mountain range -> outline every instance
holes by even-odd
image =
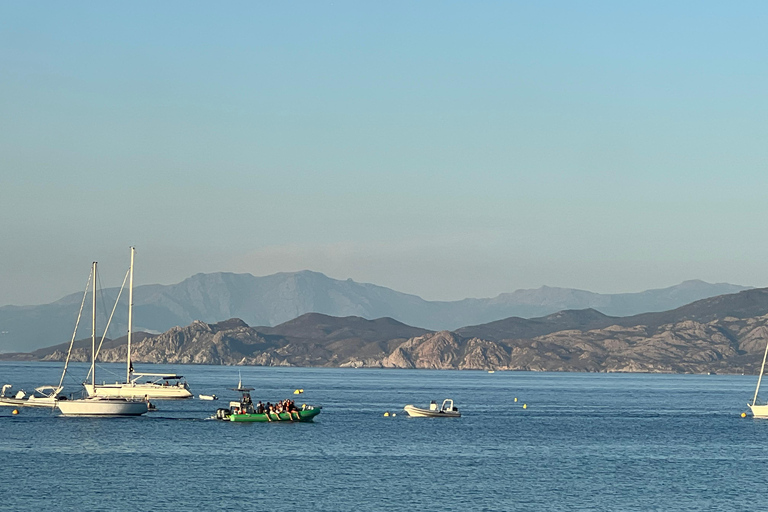
[[[701,281],[687,281],[672,287],[635,293],[601,294],[575,289],[544,287],[501,294],[496,297],[480,299],[471,298],[455,301],[431,301],[372,284],[333,279],[317,272],[302,271],[259,277],[248,274],[221,273],[197,274],[177,284],[137,286],[134,291],[134,329],[154,333],[164,332],[175,326],[185,326],[196,320],[211,324],[231,318],[239,318],[249,325],[275,326],[311,312],[340,317],[353,316],[370,319],[386,317],[431,331],[454,330],[464,326],[481,324],[514,316],[524,318],[542,317],[565,309],[592,308],[607,315],[620,316],[667,310],[704,298],[737,292],[748,288],[724,283],[712,284]],[[27,352],[70,340],[82,297],[82,293],[75,293],[49,304],[33,306],[0,306],[0,352]],[[114,317],[110,332],[118,333],[126,331],[127,299],[124,295]],[[118,292],[114,287],[103,291],[105,303],[110,306]],[[90,313],[86,311],[80,325],[90,325]],[[102,326],[106,323],[103,317],[96,320]]]
[[[673,310],[622,317],[611,317],[592,309],[563,311],[534,319],[514,317],[451,331],[434,331],[409,326],[390,318],[369,320],[358,317],[335,317],[311,312],[279,325],[250,327],[239,318],[211,324],[196,321],[185,327],[175,327],[159,335],[138,334],[131,353],[135,363],[181,363],[280,366],[313,366],[501,370],[629,372],[754,373],[758,368],[768,340],[768,289],[753,289],[738,293],[700,300]],[[6,358],[33,360],[64,360],[67,345],[59,345],[27,354],[6,354]],[[100,360],[115,362],[126,361],[125,338],[110,341],[100,354]],[[88,361],[90,356],[89,341],[84,339],[72,353],[75,360]]]

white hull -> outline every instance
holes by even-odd
[[[112,398],[119,397],[123,398],[154,399],[179,399],[190,398],[194,395],[187,388],[182,385],[162,386],[164,385],[153,383],[135,383],[129,384],[121,383],[96,385],[86,384],[84,386],[89,397],[108,397]]]
[[[768,405],[750,405],[748,404],[752,413],[753,417],[758,418],[768,418]]]
[[[89,398],[74,400],[59,400],[56,405],[64,416],[138,416],[148,412],[148,403],[140,401],[133,401],[121,399],[106,399],[89,397]]]
[[[61,389],[50,386],[42,386],[34,389],[36,394],[26,395],[23,390],[18,392],[15,396],[9,396],[5,395],[6,390],[13,386],[9,384],[4,386],[0,395],[0,406],[31,407],[54,407],[56,404],[56,396]]]
[[[442,411],[419,408],[412,405],[407,405],[403,408],[407,414],[412,417],[461,417],[460,412],[456,411]]]
[[[56,405],[56,400],[53,398],[26,398],[20,399],[5,397],[0,397],[0,406],[36,407],[52,407]]]

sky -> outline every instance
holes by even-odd
[[[614,293],[665,287],[690,279],[768,287],[768,200],[768,95],[768,4],[761,2],[466,1],[378,2],[39,2],[0,2],[0,305],[43,304],[83,289],[92,260],[98,260],[105,284],[119,287],[129,260],[129,246],[136,246],[136,284],[173,284],[199,272],[246,272],[259,275],[310,269],[335,278],[374,283],[436,301],[480,297],[545,285]]]

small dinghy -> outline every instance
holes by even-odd
[[[35,389],[35,393],[28,395],[24,390],[20,390],[12,396],[6,396],[6,391],[13,386],[10,384],[5,384],[0,393],[0,406],[29,407],[55,407],[57,400],[66,400],[66,396],[60,396],[61,387],[47,386],[41,386]]]
[[[445,399],[439,409],[436,402],[432,401],[430,404],[429,409],[419,408],[412,405],[407,405],[403,408],[407,414],[412,417],[461,417],[461,413],[459,412],[458,408],[454,407],[454,403],[452,399]]]
[[[199,394],[198,397],[201,400],[209,401],[218,400],[218,397],[215,395],[209,395]]]

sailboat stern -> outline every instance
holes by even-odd
[[[768,418],[768,404],[759,404],[751,405],[753,404],[748,404],[754,418]]]

